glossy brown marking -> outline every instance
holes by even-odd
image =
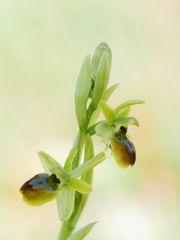
[[[45,203],[55,198],[56,194],[56,190],[57,190],[60,183],[59,178],[58,180],[54,174],[53,174],[49,176],[48,174],[43,174],[45,173],[36,175],[32,178],[23,184],[20,190],[23,196],[23,198],[28,204],[33,205],[37,205],[37,206]]]
[[[122,126],[119,132],[115,134],[114,139],[113,137],[110,141],[111,148],[115,159],[119,166],[126,167],[134,165],[136,158],[136,152],[134,144],[126,137],[127,128]]]

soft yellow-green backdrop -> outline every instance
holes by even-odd
[[[89,1],[83,0],[72,1],[58,0],[0,0],[0,240],[51,240],[56,239],[60,225],[57,214],[55,201],[38,208],[31,207],[22,202],[21,197],[18,190],[23,182],[34,175],[43,171],[36,154],[42,148],[63,162],[72,143],[77,130],[74,111],[74,90],[77,76],[82,60],[87,53],[92,53],[99,42],[106,41],[110,45],[113,55],[111,83],[119,82],[120,86],[109,102],[115,107],[122,101],[135,98],[145,99],[146,104],[142,106],[135,106],[132,113],[140,120],[140,128],[130,127],[129,132],[137,148],[137,163],[134,168],[126,170],[117,167],[112,157],[96,169],[94,189],[86,210],[81,219],[79,227],[95,220],[99,222],[87,239],[96,240],[180,240],[180,180],[179,176],[180,166],[180,146],[179,142],[180,126],[180,43],[180,0],[93,0]],[[97,150],[102,147],[96,138]]]

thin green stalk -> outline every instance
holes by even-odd
[[[80,210],[79,207],[82,208],[82,204],[81,201],[78,201],[75,205],[74,211],[70,219],[69,219],[62,224],[61,231],[59,236],[59,240],[66,240],[69,235],[70,237],[70,235],[74,229],[77,222],[79,218],[80,214],[77,215],[77,214]],[[74,143],[74,147],[77,147],[78,151],[77,157],[75,159],[73,163],[73,169],[77,167],[79,164],[81,158],[82,152],[83,149],[86,136],[86,133],[87,127],[82,127],[84,128],[80,128],[78,135]],[[81,199],[81,195],[79,194],[80,199]],[[75,215],[75,220],[74,218]]]
[[[78,149],[78,153],[76,158],[74,159],[73,164],[73,169],[77,167],[78,166],[80,161],[83,148],[86,136],[86,131],[87,131],[86,127],[83,127],[79,129],[79,132],[77,138],[75,139],[74,146],[75,147]]]

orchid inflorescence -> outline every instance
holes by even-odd
[[[79,230],[74,232],[75,226],[86,203],[90,192],[92,191],[92,186],[93,172],[94,168],[106,159],[106,149],[98,154],[94,154],[93,135],[96,135],[101,138],[111,151],[118,165],[122,167],[128,167],[134,165],[136,158],[136,153],[134,144],[127,138],[128,125],[139,125],[136,118],[129,116],[132,105],[145,103],[141,100],[130,100],[120,104],[115,108],[110,107],[107,101],[119,84],[117,84],[107,87],[109,82],[112,56],[109,46],[105,43],[100,43],[92,57],[89,54],[85,59],[81,67],[77,82],[75,94],[75,109],[79,130],[72,147],[65,161],[64,166],[44,151],[40,151],[38,154],[45,172],[36,175],[22,185],[20,192],[22,193],[24,201],[30,205],[37,206],[44,204],[54,199],[56,199],[59,218],[63,223],[60,235],[58,240],[79,240],[84,239],[93,227],[96,222],[87,225]],[[104,116],[104,120],[97,122],[98,116],[102,112]],[[84,159],[82,160],[82,154]]]

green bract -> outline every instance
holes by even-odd
[[[83,227],[70,236],[67,240],[83,240],[88,234],[92,229],[96,223],[97,222],[92,222],[94,223],[91,223]]]

